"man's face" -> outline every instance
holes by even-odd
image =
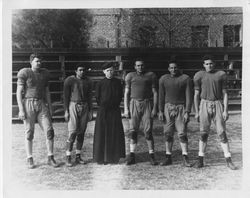
[[[214,68],[214,62],[211,60],[204,60],[204,61],[203,65],[206,71],[207,72],[211,72]]]
[[[176,76],[178,71],[178,68],[176,63],[170,63],[168,69],[169,71],[171,76]]]
[[[36,57],[31,61],[31,65],[33,69],[40,69],[42,64],[41,59],[40,59]]]
[[[75,70],[77,78],[83,78],[85,75],[85,71],[84,67],[78,67],[76,71]]]
[[[135,69],[137,73],[143,73],[145,70],[144,62],[142,61],[136,61],[135,64]]]
[[[115,68],[112,67],[108,68],[104,70],[103,71],[104,75],[105,73],[106,78],[110,79],[113,78],[114,73],[114,69]]]

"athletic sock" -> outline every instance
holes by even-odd
[[[224,153],[224,157],[226,158],[231,157],[231,153],[229,151],[228,153]]]
[[[149,150],[149,154],[154,154],[154,150]]]
[[[136,144],[130,144],[130,152],[134,153],[136,148]]]
[[[81,154],[81,150],[76,150],[76,154]]]

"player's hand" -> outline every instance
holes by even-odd
[[[187,123],[188,123],[190,119],[189,118],[189,113],[187,112],[185,112],[184,117],[184,122]]]
[[[125,108],[124,113],[124,117],[128,119],[130,118],[130,114],[129,110],[126,110]]]
[[[93,118],[93,110],[91,109],[88,114],[88,121],[91,121]]]
[[[154,118],[157,114],[157,109],[155,108],[153,108],[151,113],[151,117]]]
[[[195,119],[198,121],[196,122],[200,122],[199,113],[195,113]]]
[[[129,110],[125,110],[124,113],[124,117],[128,119],[130,118],[130,114]]]
[[[227,111],[224,111],[222,115],[223,116],[223,120],[226,121],[228,120],[229,116]]]
[[[47,107],[48,111],[49,114],[52,119],[53,112],[52,105],[48,103],[46,103],[45,106]]]
[[[65,111],[64,117],[66,122],[70,121],[69,120],[69,112],[67,111]]]
[[[50,105],[49,110],[51,118],[53,114],[53,112],[52,107]]]
[[[25,120],[26,118],[25,112],[23,111],[19,111],[18,118],[21,120]]]
[[[160,111],[158,115],[159,122],[160,121],[164,121],[164,116],[163,112]]]

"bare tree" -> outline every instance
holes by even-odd
[[[15,10],[13,13],[12,33],[13,45],[17,47],[32,47],[49,48],[58,47],[73,48],[86,47],[88,38],[88,30],[92,24],[92,20],[91,16],[88,11],[83,9],[79,10],[71,9],[64,10],[50,9],[26,9],[22,10]]]

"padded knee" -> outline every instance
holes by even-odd
[[[32,141],[34,137],[34,132],[28,131],[26,137],[26,138],[28,141]]]
[[[165,135],[165,140],[168,142],[173,142],[174,139],[173,136],[166,134]]]
[[[187,143],[188,141],[187,135],[186,134],[183,134],[179,135],[180,142],[183,143]]]
[[[73,149],[73,143],[72,142],[68,142],[67,140],[66,145],[66,150],[71,152]]]
[[[224,130],[219,136],[220,137],[220,141],[223,143],[227,143],[228,141],[227,135],[226,134]]]
[[[202,132],[201,135],[200,140],[203,142],[207,142],[208,138],[208,133]]]
[[[77,133],[75,132],[70,132],[70,134],[67,140],[67,142],[71,143],[75,143],[74,142],[76,138]]]
[[[145,136],[146,141],[147,140],[151,140],[152,142],[153,138],[152,133],[146,133]]]
[[[79,150],[81,150],[83,145],[84,138],[84,134],[78,134],[77,137],[76,149]]]
[[[137,142],[137,132],[135,131],[130,131],[129,135],[129,139],[130,137],[136,144]]]
[[[54,131],[55,130],[51,129],[47,132],[47,139],[49,140],[53,140],[54,138]]]
[[[78,134],[77,137],[77,141],[79,142],[83,142],[84,140],[84,134],[80,133],[82,134]]]

